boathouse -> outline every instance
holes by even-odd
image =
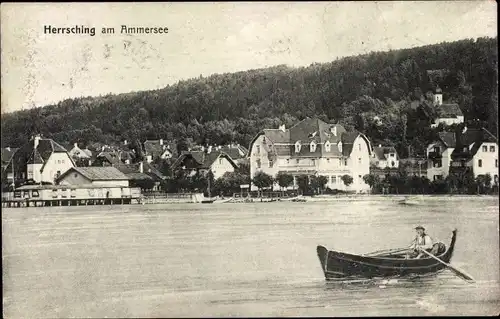
[[[108,167],[73,167],[56,179],[56,184],[61,185],[91,185],[129,187],[129,178],[115,167],[106,166]]]

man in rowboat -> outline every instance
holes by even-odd
[[[430,236],[425,233],[425,228],[421,226],[417,226],[415,229],[417,233],[416,237],[413,241],[409,248],[410,252],[407,254],[407,258],[420,258],[423,256],[427,256],[421,250],[425,250],[429,252],[433,249],[433,242]]]

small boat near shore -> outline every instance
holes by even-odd
[[[420,203],[419,199],[416,197],[406,197],[406,198],[399,201],[399,204],[404,205],[419,205]]]
[[[436,273],[447,268],[444,264],[432,258],[427,257],[416,259],[405,259],[405,253],[388,253],[371,256],[361,255],[357,255],[329,250],[322,246],[317,246],[317,254],[326,280],[358,278],[378,278],[397,277],[411,275],[424,275]],[[440,248],[436,255],[440,260],[448,264],[452,257],[455,245],[457,229],[453,230],[451,242],[448,247],[441,243],[436,243]]]

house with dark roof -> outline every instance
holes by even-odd
[[[107,149],[98,153],[96,157],[92,162],[92,166],[112,166],[118,164],[129,164],[133,162],[134,156],[134,152],[127,150]]]
[[[496,136],[484,128],[470,128],[464,127],[462,131],[457,131],[455,138],[455,147],[451,154],[451,162],[450,173],[461,175],[470,169],[475,177],[488,174],[492,177],[492,182],[498,185],[498,141]]]
[[[73,146],[68,153],[69,155],[73,160],[77,166],[90,166],[92,163],[92,151],[90,150],[86,147],[85,149],[81,149],[78,145],[78,143],[74,143]]]
[[[16,152],[7,166],[5,170],[14,171],[16,180],[32,180],[37,183],[53,183],[56,178],[69,169],[75,166],[75,164],[64,147],[53,140],[48,138],[44,138],[37,134],[26,144]]]
[[[215,179],[222,177],[227,172],[233,172],[239,167],[228,154],[210,146],[198,151],[184,151],[173,164],[173,168],[176,169],[180,168],[189,172],[190,176],[198,172],[205,174],[211,171]]]
[[[387,167],[395,169],[399,167],[399,158],[397,152],[395,148],[391,146],[386,146],[378,145],[377,147],[373,147],[372,157],[370,159],[370,165],[375,168],[384,169]]]
[[[371,143],[365,135],[357,131],[347,131],[342,125],[326,123],[316,118],[306,118],[288,129],[283,125],[276,129],[265,129],[258,133],[250,143],[249,152],[251,177],[261,171],[275,177],[280,171],[294,176],[294,187],[297,187],[297,175],[323,175],[328,177],[327,187],[334,189],[361,191],[369,191],[369,187],[363,180],[363,176],[369,173],[370,159],[372,152]],[[353,182],[349,187],[345,186],[341,179],[342,175],[349,175],[353,178]],[[256,189],[255,185],[251,185],[252,190]],[[276,184],[274,188],[280,188]]]
[[[155,191],[160,189],[161,181],[165,180],[167,177],[151,164],[146,161],[143,161],[138,163],[132,164],[116,164],[112,166],[116,168],[123,173],[129,178],[131,186],[137,185],[142,186],[151,184],[151,189]]]
[[[427,159],[427,178],[432,181],[440,179],[444,179],[448,176],[451,163],[451,155],[454,149],[456,144],[455,133],[451,132],[439,132],[436,140],[429,144],[426,151]]]
[[[59,185],[99,185],[105,187],[116,186],[125,187],[129,187],[129,178],[115,167],[72,167],[56,179],[56,183]]]
[[[440,123],[444,123],[446,125],[458,124],[464,122],[464,116],[458,104],[450,102],[443,102],[442,90],[437,86],[434,93],[434,105],[436,108],[437,117],[431,127],[437,127]]]
[[[175,158],[177,157],[177,148],[176,143],[168,141],[164,141],[162,138],[158,140],[146,140],[144,143],[144,151],[146,160],[150,163],[158,159],[162,159],[163,160]]]

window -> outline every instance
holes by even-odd
[[[67,191],[66,189],[62,189],[62,197],[65,198],[67,197],[67,193],[66,195]]]
[[[433,177],[434,181],[438,180],[442,180],[442,175],[434,175]]]
[[[485,144],[483,147],[482,145],[482,150],[483,152],[487,152],[487,147]]]
[[[342,166],[342,159],[339,159],[339,166]]]
[[[58,196],[58,190],[57,189],[53,189],[52,193],[52,197],[55,198],[59,197]]]
[[[491,145],[493,146],[490,146],[490,152],[495,152],[495,146]]]
[[[257,168],[261,168],[261,161],[259,160],[256,161],[257,167]]]
[[[375,164],[378,165],[381,163],[378,161],[377,160]]]
[[[360,152],[362,149],[361,144],[358,144],[358,148]]]
[[[273,167],[273,161],[271,160],[270,159],[268,164],[270,169],[271,168]]]
[[[75,198],[76,196],[76,189],[70,189],[70,196],[71,198]]]
[[[336,176],[331,176],[331,184],[336,184],[337,183]]]
[[[327,163],[330,163],[330,160],[331,159],[327,158]]]
[[[61,163],[64,164],[65,163],[64,158],[62,161],[61,159]]]
[[[78,176],[78,174],[76,172],[74,175],[74,178],[77,178]]]
[[[395,155],[396,154],[392,153],[391,152],[390,157],[395,157]]]
[[[438,153],[440,152],[440,150],[439,146],[435,146],[433,149],[433,152]]]
[[[264,144],[268,143],[266,141],[266,137],[263,137],[263,144]]]
[[[499,180],[498,175],[494,175],[494,184],[498,184]]]
[[[495,159],[495,167],[498,168],[498,159]]]
[[[342,144],[341,140],[338,144],[339,153],[340,152],[342,152]]]
[[[395,166],[395,162],[393,161],[391,161],[391,166],[394,167]]]
[[[315,152],[316,150],[316,144],[313,140],[310,144],[310,152]]]
[[[440,160],[436,160],[432,163],[434,164],[433,167],[437,168],[442,167],[442,161]]]
[[[360,158],[358,158],[358,164],[361,164],[362,163],[362,159]]]
[[[347,163],[347,159],[344,160],[344,165],[347,166],[348,164]]]
[[[290,160],[288,159],[286,159],[286,164],[289,164]]]
[[[482,167],[482,159],[479,159],[478,162],[478,167]]]
[[[298,140],[295,144],[295,152],[298,153],[300,152],[301,148],[300,140],[299,142]]]
[[[326,143],[325,141],[325,150],[326,152],[330,152],[331,150],[331,144],[328,140]]]
[[[362,176],[360,175],[358,175],[359,182],[360,181],[362,180]]]
[[[257,145],[256,148],[256,153],[259,154],[260,154],[260,145]]]
[[[33,177],[33,172],[29,171],[28,172],[28,176],[27,174],[28,178],[28,179],[32,179]]]
[[[300,159],[296,159],[296,164],[299,164],[300,163]]]
[[[219,158],[219,164],[222,164],[223,160],[222,158]]]
[[[38,190],[32,190],[32,197],[39,197],[39,193]]]
[[[316,165],[316,160],[315,159],[311,159],[311,163],[313,167],[314,166]]]

